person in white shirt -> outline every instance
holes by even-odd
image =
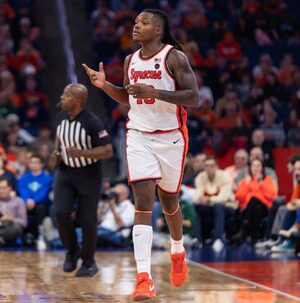
[[[99,205],[98,210],[98,216],[99,224],[97,230],[97,234],[98,246],[100,243],[107,242],[117,245],[122,245],[124,241],[130,234],[130,227],[133,226],[134,220],[134,206],[129,199],[129,188],[124,184],[120,183],[115,185],[105,198]]]
[[[235,152],[234,159],[234,164],[225,168],[225,171],[228,172],[231,178],[231,179],[233,183],[235,179],[240,171],[247,168],[248,163],[249,159],[249,156],[246,150],[244,149],[239,149]]]
[[[213,248],[217,250],[222,249],[224,245],[223,241],[225,224],[225,215],[233,214],[236,207],[237,206],[235,202],[230,200],[232,189],[232,183],[229,174],[223,170],[219,169],[215,158],[209,155],[205,160],[205,170],[198,175],[195,180],[196,195],[195,200],[195,207],[199,217],[201,227],[201,221],[205,221],[208,217],[213,215],[214,219],[214,241]]]

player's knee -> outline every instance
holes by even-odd
[[[162,210],[165,215],[167,215],[171,216],[176,214],[179,210],[180,208],[178,200],[177,202],[175,202],[170,205],[171,204],[167,205],[166,205],[162,207]]]

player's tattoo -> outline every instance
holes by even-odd
[[[184,105],[197,106],[199,101],[198,96],[198,89],[196,81],[195,76],[190,65],[186,56],[180,51],[173,49],[170,53],[167,60],[168,67],[173,74],[180,89],[173,91],[157,90],[155,97],[158,99],[175,104]]]

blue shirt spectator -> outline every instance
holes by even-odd
[[[29,170],[22,175],[18,181],[19,193],[29,209],[34,208],[35,205],[41,203],[48,203],[49,201],[48,196],[52,186],[53,177],[47,172],[43,170],[43,164],[41,158],[38,156],[31,156],[29,163]]]

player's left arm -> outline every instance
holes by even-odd
[[[170,70],[173,74],[175,78],[178,85],[178,90],[174,91],[169,91],[156,89],[150,86],[143,84],[138,84],[128,85],[126,88],[128,93],[132,95],[135,98],[156,98],[173,104],[189,106],[198,106],[199,102],[198,88],[195,76],[189,63],[187,58],[184,53],[178,50],[172,49],[167,59],[167,64]]]

